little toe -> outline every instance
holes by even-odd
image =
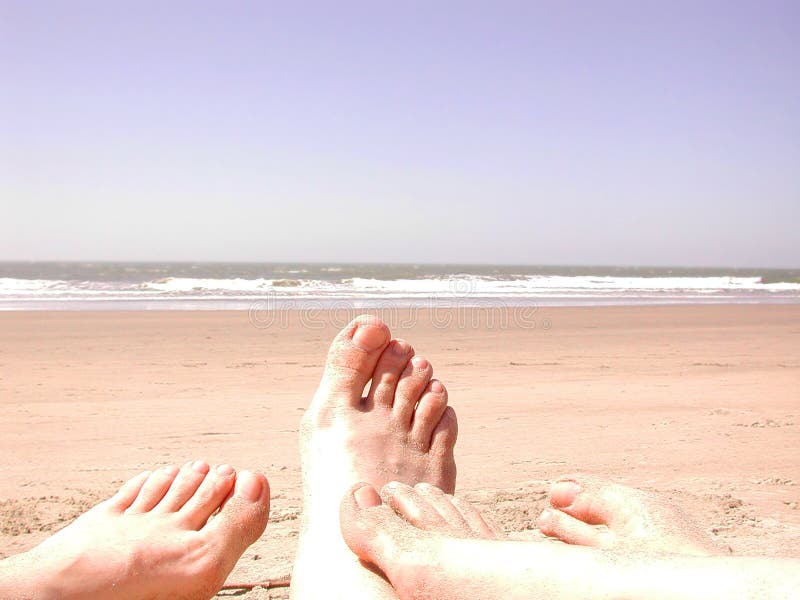
[[[160,502],[170,487],[178,473],[178,469],[171,465],[166,467],[159,469],[151,474],[141,488],[138,495],[126,512],[134,514],[148,512]]]
[[[320,389],[322,393],[322,401],[343,398],[353,406],[359,405],[366,385],[372,377],[377,362],[390,340],[390,333],[386,324],[378,318],[362,314],[341,330],[331,344]]]
[[[439,380],[432,380],[428,384],[413,414],[411,436],[412,441],[423,451],[427,451],[430,447],[433,432],[439,423],[447,407],[448,395],[445,387]]]
[[[235,478],[235,471],[228,465],[220,465],[210,471],[196,491],[186,502],[178,512],[185,526],[191,529],[199,529],[203,527],[213,513],[219,509],[233,487]]]
[[[242,470],[237,476],[231,496],[227,498],[222,509],[200,532],[205,535],[219,548],[219,558],[223,563],[224,570],[229,571],[241,556],[244,550],[260,538],[267,525],[270,507],[270,488],[267,480],[263,475]]]
[[[123,484],[115,495],[109,499],[107,505],[117,511],[124,511],[131,506],[138,496],[144,484],[151,475],[151,471],[145,471],[132,478]]]
[[[393,405],[395,417],[398,423],[405,427],[411,427],[415,407],[422,396],[432,376],[433,368],[429,361],[421,357],[415,356],[407,364],[398,381]]]
[[[154,509],[154,512],[160,512],[165,513],[178,511],[195,493],[203,481],[210,470],[210,466],[204,461],[194,461],[183,466],[169,489],[164,497]]]
[[[368,396],[370,403],[389,407],[393,405],[398,382],[408,363],[414,354],[414,350],[410,344],[403,340],[397,339],[391,341],[380,357],[373,373],[370,391]]]
[[[507,537],[498,526],[481,514],[474,505],[457,496],[451,496],[452,504],[460,511],[462,517],[467,524],[474,537],[482,539],[504,539]]]

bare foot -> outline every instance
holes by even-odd
[[[462,600],[466,598],[517,600],[544,598],[551,600],[579,600],[613,598],[679,600],[786,600],[796,597],[800,579],[800,560],[758,557],[695,556],[645,552],[621,549],[605,550],[573,545],[486,539],[486,528],[444,493],[431,499],[402,486],[398,493],[406,497],[404,502],[391,501],[392,507],[385,504],[372,486],[357,483],[343,497],[340,510],[342,534],[351,550],[365,562],[380,570],[391,582],[400,600]],[[454,517],[456,511],[461,514],[461,519]]]
[[[601,577],[612,581],[616,574],[611,570],[604,572],[608,565],[594,562],[589,554],[598,551],[561,544],[503,541],[504,536],[493,529],[470,504],[427,486],[410,487],[394,483],[384,487],[380,496],[370,484],[358,483],[343,496],[340,508],[340,522],[343,536],[349,548],[363,561],[382,573],[390,582],[400,600],[461,600],[465,598],[512,599],[548,598],[553,599],[606,597],[604,589],[592,578]]]
[[[364,315],[356,319],[339,333],[332,344],[320,386],[302,420],[300,440],[304,490],[304,512],[291,592],[295,598],[364,598],[396,597],[384,579],[364,568],[346,546],[341,535],[339,523],[340,499],[355,482],[364,481],[379,487],[392,480],[413,484],[427,482],[452,493],[455,487],[456,469],[453,453],[457,432],[455,412],[447,406],[447,393],[442,383],[432,379],[432,367],[427,360],[415,356],[412,347],[402,340],[392,340],[387,326],[378,319]],[[369,393],[362,398],[365,387],[371,381]]]
[[[0,562],[0,598],[75,599],[106,598],[117,599],[210,598],[217,592],[245,549],[260,537],[267,524],[270,502],[269,482],[261,475],[244,471],[237,476],[231,467],[224,465],[210,471],[208,464],[198,461],[180,468],[169,467],[141,474],[125,483],[113,497],[99,504],[32,550]]]
[[[546,509],[539,518],[538,525],[542,532],[567,543],[609,549],[636,549],[652,552],[678,553],[701,556],[721,553],[713,540],[681,509],[652,494],[617,484],[611,484],[586,476],[562,478],[552,485],[550,493],[550,501],[553,509]]]

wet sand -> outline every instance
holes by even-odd
[[[625,484],[669,493],[724,543],[740,554],[800,554],[800,313],[800,305],[543,308],[534,313],[491,311],[383,312],[397,336],[406,338],[434,364],[435,375],[447,385],[461,424],[457,454],[460,492],[490,513],[515,537],[536,536],[532,525],[544,505],[547,482],[567,472],[586,471]],[[29,548],[115,489],[121,481],[147,468],[196,458],[264,471],[273,486],[272,516],[266,534],[244,555],[230,581],[255,581],[279,578],[290,573],[299,524],[300,478],[297,439],[298,421],[318,381],[330,337],[355,313],[155,312],[0,313],[0,558]],[[255,591],[248,598],[286,597],[286,590]]]

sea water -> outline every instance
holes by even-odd
[[[208,309],[247,310],[257,306],[262,310],[320,308],[523,306],[745,303],[800,303],[800,270],[696,268],[502,265],[255,263],[106,263],[0,262],[0,310],[197,310]]]

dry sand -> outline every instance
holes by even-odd
[[[446,384],[460,420],[459,489],[518,537],[535,536],[534,521],[544,504],[548,482],[566,472],[585,471],[625,484],[669,493],[717,537],[738,553],[800,555],[800,310],[800,306],[744,306],[621,307],[540,309],[520,327],[520,315],[495,311],[383,312],[396,334],[412,342]],[[0,313],[0,558],[28,549],[143,469],[196,458],[264,471],[272,483],[273,501],[271,521],[263,538],[246,552],[230,581],[277,579],[290,573],[297,536],[301,494],[297,438],[298,421],[317,383],[330,337],[353,314],[341,313],[283,313],[250,315],[246,312],[146,312]],[[286,590],[255,591],[248,598],[286,597]]]

